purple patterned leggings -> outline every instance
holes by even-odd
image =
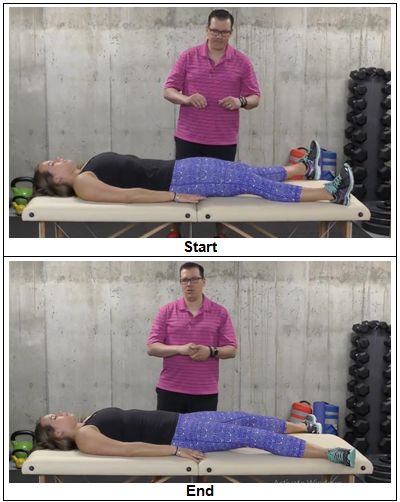
[[[277,455],[295,457],[304,457],[305,441],[293,436],[284,433],[286,429],[286,421],[271,417],[251,414],[243,412],[223,412],[207,411],[184,414],[180,414],[174,436],[171,443],[176,446],[194,449],[204,452],[221,451],[243,447],[249,447],[262,449]]]
[[[266,167],[256,167],[238,162],[233,162],[207,157],[194,157],[175,161],[172,179],[169,191],[181,193],[203,195],[209,197],[229,197],[244,194],[256,195],[273,201],[290,202],[299,202],[302,189],[300,186],[283,183],[287,177],[286,171],[282,166]]]

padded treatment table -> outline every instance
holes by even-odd
[[[172,456],[166,457],[114,457],[87,455],[76,450],[63,452],[59,451],[42,450],[34,451],[23,464],[22,469],[23,474],[39,476],[39,482],[47,482],[47,476],[54,475],[57,482],[62,482],[62,476],[67,475],[114,475],[135,477],[140,476],[162,476],[157,482],[162,482],[172,476],[185,476],[193,478],[200,476],[223,476],[230,481],[236,481],[235,476],[258,476],[275,475],[282,476],[301,475],[310,476],[321,475],[324,481],[329,481],[331,477],[339,475],[344,476],[346,481],[353,482],[355,474],[368,474],[373,472],[373,464],[358,451],[356,457],[356,464],[354,468],[332,463],[324,459],[304,459],[276,456],[262,450],[247,448],[240,449],[221,452],[208,453],[206,458],[199,463],[186,459]],[[295,434],[310,443],[320,445],[324,447],[339,447],[352,448],[342,439],[332,435]]]
[[[353,196],[349,206],[338,205],[325,201],[301,203],[286,203],[269,201],[256,196],[243,195],[235,197],[209,197],[198,204],[186,203],[136,203],[132,204],[98,203],[84,201],[78,198],[38,197],[32,199],[22,213],[22,221],[39,221],[39,237],[46,237],[46,223],[55,222],[55,237],[67,236],[60,226],[60,222],[125,222],[130,224],[109,237],[117,237],[137,224],[146,222],[161,223],[140,237],[150,237],[174,222],[200,223],[205,222],[221,222],[242,237],[252,237],[236,224],[242,222],[250,223],[254,229],[269,237],[275,236],[255,223],[276,222],[320,222],[319,237],[329,237],[330,228],[337,222],[342,222],[344,230],[343,237],[352,237],[352,221],[370,220],[370,213],[367,207]],[[321,187],[326,183],[322,181],[295,181],[290,183],[308,187]]]

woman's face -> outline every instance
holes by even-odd
[[[74,428],[77,424],[77,420],[75,416],[71,413],[61,411],[51,414],[46,415],[40,418],[40,422],[43,427],[50,425],[54,429],[56,433],[61,431],[66,432]]]
[[[49,172],[52,175],[56,183],[59,182],[63,182],[66,177],[67,177],[75,171],[77,167],[75,163],[71,160],[67,160],[57,156],[54,160],[48,160],[43,162],[38,165],[38,171],[41,173]]]

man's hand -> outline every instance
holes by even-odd
[[[191,344],[193,345],[192,346],[190,350],[190,354],[189,354],[192,360],[199,361],[203,361],[207,360],[210,356],[210,350],[208,346]]]
[[[232,111],[240,109],[241,105],[240,99],[235,97],[229,96],[218,101],[218,104],[224,108],[230,111]]]
[[[188,106],[192,106],[198,109],[203,109],[207,107],[207,102],[206,98],[202,95],[198,93],[196,93],[188,97],[186,104]]]
[[[197,345],[193,343],[188,343],[188,344],[180,346],[179,350],[179,354],[182,355],[186,355],[191,356],[194,352],[196,346],[197,348]]]

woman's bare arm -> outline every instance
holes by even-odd
[[[167,202],[173,201],[175,194],[174,192],[150,190],[141,188],[133,188],[125,189],[111,186],[99,180],[96,176],[89,173],[82,173],[74,180],[73,188],[77,196],[84,200],[96,202],[133,203],[144,203]],[[194,195],[184,194],[180,194],[174,200],[178,202],[197,202],[205,197]]]
[[[75,441],[78,449],[84,453],[96,455],[134,457],[150,457],[173,456],[178,451],[175,445],[161,445],[139,442],[123,442],[109,438],[103,434],[94,426],[84,426],[75,434]],[[193,450],[185,448],[179,448],[179,456],[197,461],[205,457],[203,453]]]

